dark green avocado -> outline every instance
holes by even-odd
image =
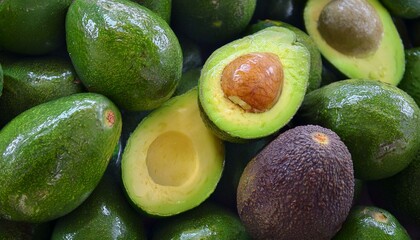
[[[405,50],[406,62],[406,67],[405,72],[403,78],[398,86],[400,88],[409,94],[416,102],[420,107],[420,46],[418,47]]]

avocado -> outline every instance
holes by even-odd
[[[0,130],[0,187],[0,217],[10,220],[40,223],[58,218],[72,211],[86,199],[96,186],[104,173],[121,133],[121,116],[117,107],[107,98],[102,95],[93,93],[78,93],[41,104],[27,110],[16,117]]]
[[[388,11],[382,6],[378,0],[309,0],[306,5],[304,11],[304,18],[306,30],[316,43],[322,55],[334,66],[345,75],[349,78],[358,78],[378,80],[395,85],[399,83],[403,75],[405,66],[404,55],[404,46],[397,30]]]
[[[363,239],[376,240],[409,240],[411,239],[405,228],[391,213],[384,209],[378,207],[358,205],[352,208],[346,220],[338,233],[334,236],[333,240]]]
[[[195,88],[185,93],[172,98],[144,118],[130,136],[124,149],[121,163],[123,184],[126,192],[133,205],[137,207],[141,212],[149,216],[171,216],[184,212],[197,206],[209,197],[214,190],[221,177],[224,164],[224,146],[222,141],[214,136],[201,119],[197,100],[199,91]]]
[[[237,214],[225,208],[207,201],[199,206],[187,212],[171,217],[163,219],[156,224],[153,230],[153,235],[151,239],[156,240],[171,240],[194,239],[207,239],[230,240],[246,240],[251,239],[240,220]]]
[[[201,45],[215,45],[220,46],[238,37],[240,33],[244,30],[250,22],[254,13],[256,4],[256,0],[235,0],[213,1],[191,0],[172,0],[172,25],[175,30]]]
[[[181,46],[183,57],[183,67],[182,71],[183,73],[193,68],[201,68],[204,62],[204,57],[202,52],[202,48],[196,43],[190,39],[180,34],[179,33],[178,38]]]
[[[82,84],[77,77],[71,61],[67,58],[51,56],[21,57],[12,56],[10,57],[3,57],[4,84],[3,94],[0,98],[0,126],[4,125],[19,114],[32,107],[48,101],[84,91]]]
[[[62,217],[57,220],[52,235],[51,240],[59,240],[64,239],[68,240],[85,239],[126,239],[135,240],[146,239],[146,233],[144,225],[144,221],[141,216],[134,210],[125,197],[120,186],[116,180],[112,175],[105,174],[101,181],[86,201],[76,209],[70,213]]]
[[[316,125],[298,126],[284,132],[272,141],[248,163],[241,176],[237,192],[237,208],[240,217],[250,235],[256,239],[298,239],[302,240],[309,239],[331,239],[338,231],[345,220],[352,206],[354,186],[353,166],[350,153],[337,134],[330,130]]]
[[[420,147],[420,121],[420,110],[413,98],[399,88],[383,82],[363,79],[348,79],[329,84],[307,94],[294,120],[298,124],[315,124],[331,129],[339,135],[350,151],[352,156],[356,178],[363,180],[374,180],[389,177],[404,169],[410,163]]]
[[[154,109],[170,98],[175,90],[181,76],[182,66],[182,51],[177,37],[165,21],[147,8],[136,3],[125,0],[79,0],[73,2],[69,8],[66,20],[67,48],[73,64],[80,79],[89,91],[103,94],[109,98],[121,108],[131,111],[141,111]]]
[[[52,221],[41,223],[31,223],[23,222],[9,221],[4,219],[0,219],[0,239],[5,240],[41,240],[50,239],[53,228],[53,223]]]
[[[278,26],[287,28],[293,31],[296,35],[297,41],[300,42],[306,46],[310,53],[310,64],[309,83],[307,88],[307,92],[309,92],[320,87],[322,78],[321,79],[322,73],[322,60],[321,55],[314,41],[303,31],[287,23],[279,21],[266,19],[267,20],[261,20],[255,23],[248,26],[247,31],[248,34],[252,34],[258,31],[266,28],[272,26]]]
[[[201,68],[192,68],[183,73],[181,77],[180,81],[173,95],[174,96],[182,95],[184,93],[192,89],[193,88],[197,87],[201,72]]]
[[[381,0],[382,4],[390,11],[390,13],[396,16],[406,19],[412,19],[419,18],[420,16],[420,1],[416,0],[397,0],[399,1],[391,0]]]
[[[310,53],[304,45],[297,40],[297,36],[292,30],[282,27],[272,26],[231,42],[214,51],[206,61],[202,69],[198,85],[200,106],[206,123],[219,138],[232,142],[239,142],[264,137],[274,133],[287,124],[296,112],[300,105],[307,89],[310,69]]]
[[[168,24],[170,23],[171,15],[172,0],[130,0],[140,4],[154,12],[167,22]]]
[[[415,47],[417,48],[413,48],[405,50],[406,64],[405,72],[403,78],[398,86],[400,88],[409,94],[416,102],[419,107],[420,105],[420,47]]]
[[[6,50],[12,52],[27,55],[40,55],[49,53],[61,47],[65,46],[65,19],[68,7],[74,1],[70,0],[29,1],[23,0],[2,0],[0,3],[0,49]]]

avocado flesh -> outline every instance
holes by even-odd
[[[365,36],[368,40],[371,37],[379,39],[373,39],[371,44],[367,44],[368,51],[360,51],[362,52],[348,55],[345,51],[340,51],[330,45],[319,30],[319,20],[325,6],[332,2],[331,0],[308,0],[304,13],[305,26],[308,33],[314,40],[322,54],[328,61],[349,78],[362,78],[382,81],[395,85],[399,83],[403,75],[405,66],[404,55],[404,49],[402,41],[389,13],[377,0],[361,0],[369,5],[369,9],[375,9],[377,20],[382,27],[383,31]],[[349,44],[359,41],[363,41],[363,36],[357,41],[357,34],[349,35],[352,31],[348,31],[340,35],[330,31],[331,39],[343,39]],[[349,25],[342,25],[357,29],[356,32],[369,32],[373,27],[366,27],[361,23],[355,27],[348,23],[352,18],[358,19],[348,12],[348,16],[342,20]],[[353,45],[353,51],[358,51],[357,47]],[[375,17],[370,14],[369,18]],[[348,40],[355,39],[352,41]]]
[[[210,126],[218,137],[231,141],[237,141],[234,139],[251,139],[263,137],[272,134],[288,123],[299,107],[302,101],[308,85],[310,62],[310,54],[306,47],[297,41],[295,33],[287,28],[273,26],[262,30],[256,33],[234,41],[216,50],[212,54],[207,60],[202,69],[199,81],[199,96],[200,106]],[[271,108],[264,112],[255,113],[246,111],[226,97],[220,84],[222,73],[226,66],[235,59],[243,55],[250,53],[258,53],[265,52],[272,53],[278,56],[283,67],[284,78],[280,96],[276,102]]]
[[[138,126],[128,140],[122,159],[122,177],[126,192],[135,206],[148,215],[161,216],[171,216],[190,209],[200,204],[213,192],[221,176],[224,164],[224,149],[222,141],[214,136],[211,131],[207,129],[201,119],[197,102],[197,89],[195,88],[186,93],[173,98],[147,116]]]

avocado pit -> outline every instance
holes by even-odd
[[[321,12],[318,22],[318,30],[325,41],[336,50],[346,55],[357,57],[362,57],[374,52],[379,47],[383,34],[383,26],[379,16],[373,7],[365,0],[333,0],[326,5]]]
[[[272,53],[266,52],[257,52],[243,55],[238,57],[228,64],[223,70],[221,80],[221,87],[226,97],[231,101],[242,108],[247,112],[264,112],[272,108],[277,101],[281,92],[284,78],[283,67],[278,56]]]

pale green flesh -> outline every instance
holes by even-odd
[[[376,9],[378,15],[382,22],[383,28],[383,34],[379,45],[376,51],[368,56],[360,57],[346,56],[328,45],[328,44],[322,37],[317,29],[318,24],[317,20],[323,9],[331,0],[309,0],[305,8],[304,16],[306,29],[308,33],[315,42],[323,56],[333,64],[337,69],[350,78],[359,78],[377,80],[389,83],[393,85],[397,85],[403,76],[405,66],[404,49],[402,41],[389,13],[386,10],[377,0],[365,0]],[[337,36],[338,38],[347,36]]]
[[[129,197],[133,203],[143,211],[151,215],[168,216],[180,213],[195,207],[205,200],[214,190],[221,176],[224,163],[224,150],[222,142],[209,131],[201,120],[197,100],[197,90],[194,89],[169,101],[153,112],[140,123],[129,139],[122,158],[122,176],[124,185]]]
[[[282,27],[269,27],[254,34],[232,42],[216,50],[208,59],[203,67],[199,82],[199,98],[204,111],[212,123],[230,136],[248,139],[256,138],[266,136],[276,131],[289,122],[297,110],[302,101],[308,84],[310,56],[307,48],[296,42],[296,36],[292,31]],[[270,52],[278,55],[283,66],[284,76],[282,92],[276,104],[270,110],[260,113],[253,113],[245,111],[225,97],[223,91],[220,86],[220,77],[225,66],[239,56],[254,52]]]

